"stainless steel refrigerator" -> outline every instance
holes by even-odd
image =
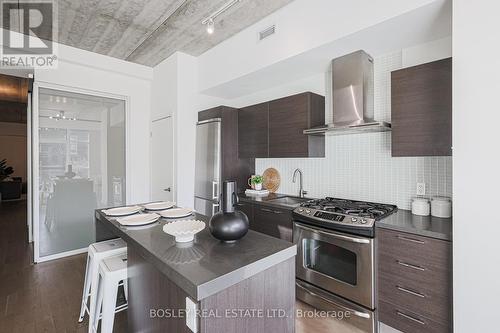
[[[195,211],[206,216],[212,216],[219,210],[220,204],[221,162],[221,118],[216,118],[198,122],[196,129],[196,149],[195,172]]]

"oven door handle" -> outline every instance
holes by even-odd
[[[362,318],[369,319],[371,318],[371,315],[368,313],[361,312],[347,307],[337,303],[332,302],[332,301],[327,298],[320,295],[311,291],[300,283],[300,282],[296,281],[296,286],[298,287],[305,292],[326,302],[336,307],[338,307],[343,309],[357,316]]]
[[[296,227],[297,226],[301,229],[309,231],[314,233],[318,233],[322,234],[335,238],[347,241],[354,243],[369,244],[370,240],[369,239],[352,237],[350,236],[333,233],[328,232],[318,229],[313,229],[305,226],[301,224],[296,223]]]

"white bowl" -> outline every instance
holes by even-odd
[[[205,223],[201,221],[197,220],[178,220],[180,221],[175,221],[168,223],[163,226],[163,231],[166,233],[175,237],[176,242],[188,242],[193,241],[195,234],[201,231],[205,228]]]

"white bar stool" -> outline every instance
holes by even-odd
[[[101,317],[101,333],[112,333],[113,329],[115,313],[127,309],[128,305],[127,262],[127,254],[121,254],[102,260],[99,266],[99,281],[98,286],[96,308],[95,307],[94,319],[91,326],[88,327],[92,329],[92,332],[97,332],[99,317]],[[127,303],[116,307],[117,295],[120,281],[123,281],[125,296]],[[102,316],[99,315],[102,308]]]
[[[88,249],[86,269],[80,314],[78,322],[82,322],[86,312],[89,316],[89,329],[91,327],[90,323],[93,323],[93,315],[95,312],[95,306],[97,298],[99,271],[99,264],[103,259],[120,254],[126,254],[127,250],[127,245],[122,239],[119,238],[110,240],[91,244]]]

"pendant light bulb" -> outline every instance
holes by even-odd
[[[208,20],[207,25],[207,33],[209,34],[213,34],[214,32],[214,28],[215,24],[213,19],[212,18]]]

